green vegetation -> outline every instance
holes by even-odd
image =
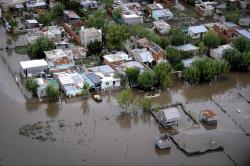
[[[27,91],[31,92],[34,97],[37,93],[37,89],[39,86],[37,81],[33,79],[29,78],[25,81],[25,87]]]
[[[127,109],[130,105],[132,102],[133,104],[134,97],[133,93],[131,89],[124,89],[126,90],[122,90],[120,94],[118,95],[117,100],[118,103],[121,108]]]
[[[87,20],[88,18],[88,10],[83,8],[83,9],[80,10],[80,15],[78,16],[80,16],[82,20]]]
[[[30,44],[27,45],[27,50],[28,56],[29,54],[31,58],[36,58],[40,59],[45,57],[44,52],[44,51],[48,51],[54,49],[54,44],[48,37],[42,36],[38,38],[34,43]]]
[[[16,53],[19,54],[26,54],[27,52],[26,47],[24,46],[19,46],[15,48]]]
[[[240,16],[240,15],[239,11],[235,10],[233,11],[229,11],[231,12],[226,13],[225,18],[226,21],[232,22],[236,24],[239,24]]]
[[[136,67],[132,67],[130,68],[126,68],[125,73],[126,73],[126,77],[130,85],[130,86],[136,83],[137,83],[138,78],[140,71],[140,69]]]
[[[158,63],[155,67],[154,65],[153,71],[155,72],[159,85],[160,83],[161,88],[165,88],[170,86],[172,84],[171,75],[170,77],[172,68],[171,67],[168,63],[164,62],[162,62]]]
[[[148,90],[152,88],[157,82],[157,80],[156,76],[154,72],[150,70],[146,70],[148,71],[145,71],[138,76],[138,82],[141,87],[146,90]]]
[[[247,38],[241,37],[240,37],[236,39],[233,44],[234,44],[234,46],[238,51],[242,52],[246,52],[250,51],[250,42]]]
[[[114,0],[101,0],[101,2],[106,6],[104,7],[108,8],[112,7],[113,1]]]
[[[119,50],[123,48],[123,42],[127,40],[129,38],[129,34],[128,27],[123,25],[114,24],[110,24],[108,27],[106,37],[106,41],[107,47],[111,50]]]
[[[88,56],[93,55],[99,55],[101,53],[102,49],[103,45],[102,47],[102,42],[95,40],[97,41],[92,42],[92,41],[88,44],[87,48],[88,48],[87,54]]]
[[[107,13],[104,11],[100,11],[102,10],[98,11],[97,11],[92,14],[94,15],[89,16],[87,21],[86,24],[87,27],[94,27],[98,29],[102,29],[104,32],[104,30],[107,26],[108,23],[107,18]]]
[[[51,24],[52,18],[50,13],[48,12],[47,12],[40,14],[38,17],[38,21],[39,23],[45,25],[43,26],[47,26]]]
[[[207,58],[206,58],[196,61],[189,67],[184,71],[184,79],[188,82],[194,84],[204,82],[209,82],[215,80],[219,77],[220,77],[229,72],[229,68],[228,64],[223,61],[222,62],[218,62],[214,60]]]
[[[55,102],[59,101],[59,97],[60,93],[58,88],[53,87],[52,85],[48,85],[45,90],[45,93],[47,98],[49,102]]]
[[[236,71],[248,71],[250,68],[250,51],[248,52],[244,52],[242,53],[236,49],[227,49],[229,50],[225,50],[222,57],[228,62],[231,68],[231,70]]]
[[[180,29],[172,29],[170,32],[171,38],[170,40],[172,45],[177,46],[182,45],[189,42],[191,40],[190,36],[189,36]]]
[[[203,39],[203,41],[205,45],[208,49],[212,48],[216,48],[218,47],[220,43],[220,39],[216,32],[209,30],[211,31],[208,31],[205,35]]]
[[[205,51],[206,51],[206,47],[203,41],[199,42],[199,46],[198,44],[199,48],[199,54],[200,56],[204,55]]]
[[[182,59],[184,58],[181,56],[185,54],[182,54],[182,52],[174,48],[168,47],[166,50],[167,53],[167,57],[171,65],[175,71],[182,71],[184,68],[184,66],[181,60]]]
[[[117,18],[121,18],[121,13],[122,15],[123,10],[120,6],[119,8],[117,8],[112,11],[112,15]]]
[[[144,111],[149,112],[151,109],[153,105],[153,103],[151,99],[147,98],[143,98],[142,100],[141,98],[140,104],[143,110]]]
[[[8,22],[11,27],[11,32],[13,33],[18,24],[18,23],[13,16],[14,15],[12,15],[8,13],[6,14],[5,14],[4,18],[5,16],[5,18]]]

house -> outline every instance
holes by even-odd
[[[127,68],[131,68],[135,67],[141,70],[140,71],[140,72],[144,72],[146,70],[145,66],[141,63],[137,61],[130,61],[126,62],[120,65],[115,68],[119,73],[125,75],[125,72]]]
[[[213,16],[215,8],[210,4],[205,2],[201,2],[203,3],[195,4],[195,10],[197,13],[198,14],[203,17],[212,16]]]
[[[237,32],[239,36],[241,36],[247,38],[249,41],[250,39],[250,31],[249,31],[245,29],[236,29]]]
[[[146,10],[149,15],[153,15],[152,14],[154,10],[164,9],[164,8],[160,3],[156,3],[154,2],[153,4],[149,4],[146,6]]]
[[[94,73],[89,73],[87,74],[86,75],[86,76],[91,82],[94,86],[95,89],[99,89],[100,90],[102,85],[102,81],[100,76],[99,76]]]
[[[197,55],[199,52],[199,48],[191,44],[183,44],[185,45],[176,46],[172,47],[174,48],[184,52],[192,53],[193,55]]]
[[[35,81],[37,81],[38,85],[39,85],[37,89],[37,94],[39,98],[45,97],[46,95],[46,89],[48,85],[49,87],[49,85],[54,87],[55,88],[59,89],[59,86],[56,80],[54,79],[50,79],[36,78]]]
[[[48,51],[44,51],[46,58],[47,63],[48,61],[48,66],[50,70],[52,73],[60,71],[60,70],[73,69],[75,68],[75,63],[73,59],[73,55],[67,54],[66,53],[66,52],[61,49],[53,49],[55,50]]]
[[[228,49],[232,49],[232,47],[228,44],[224,45],[222,45],[217,48],[213,49],[210,49],[210,56],[217,60],[221,60],[222,59],[222,55],[224,51]]]
[[[73,56],[73,61],[74,59],[75,63],[79,63],[84,59],[86,58],[87,51],[88,50],[83,47],[79,46],[80,47],[76,47],[66,50],[66,52],[67,54]]]
[[[63,18],[64,22],[69,23],[71,23],[76,22],[80,20],[80,17],[72,10],[64,10],[63,13]]]
[[[45,27],[41,30],[44,35],[45,36],[46,36],[55,42],[58,42],[64,39],[66,35],[65,30],[64,31],[63,27],[53,26],[47,26]]]
[[[193,58],[183,59],[181,60],[185,68],[186,67],[190,67],[191,64],[199,59],[198,57],[191,57]]]
[[[55,49],[60,49],[67,50],[65,49],[69,48],[69,42],[65,41],[56,41],[58,42],[54,42],[55,46]]]
[[[39,22],[38,24],[37,20],[33,19],[30,19],[26,20],[25,24],[25,28],[30,29],[39,27]]]
[[[81,45],[84,45],[82,46],[87,47],[90,42],[98,41],[101,42],[102,40],[102,31],[92,27],[93,28],[84,28],[82,25],[80,32]]]
[[[211,110],[202,110],[200,114],[200,120],[207,124],[212,124],[216,125],[218,121],[217,115]]]
[[[193,39],[199,39],[203,38],[203,37],[207,31],[208,31],[204,25],[200,25],[198,26],[192,26],[188,27],[188,35]]]
[[[163,124],[171,126],[172,125],[178,124],[179,123],[180,115],[177,108],[175,107],[171,107],[173,108],[167,108],[160,110],[160,119]]]
[[[21,72],[20,70],[22,76],[25,77],[32,77],[37,76],[43,73],[47,73],[48,69],[48,64],[44,59],[40,59],[38,60],[34,60],[22,61],[20,62],[21,70]]]
[[[137,24],[143,23],[143,16],[142,7],[138,4],[140,3],[125,3],[127,4],[122,4],[121,7],[123,8],[123,12],[121,16],[121,18],[125,24],[130,24],[128,25]]]
[[[33,30],[35,31],[28,32],[25,36],[26,39],[29,44],[34,43],[37,39],[43,35],[44,34],[40,31]]]
[[[238,36],[236,30],[236,29],[240,27],[239,26],[235,24],[229,22],[225,22],[221,23],[218,23],[214,24],[213,29],[220,37],[224,39],[228,42],[232,41],[233,40]]]
[[[114,68],[119,65],[127,61],[132,60],[129,55],[122,51],[120,51],[116,52],[116,53],[103,56],[104,60],[104,64],[111,66],[113,68]]]
[[[173,19],[174,16],[172,12],[168,9],[159,9],[157,10],[153,10],[152,13],[152,18],[154,18],[156,20],[169,20]]]
[[[44,0],[27,0],[25,6],[26,4],[26,8],[29,10],[32,10],[44,8],[47,8],[47,4],[46,3]]]
[[[160,60],[164,60],[166,57],[166,51],[160,47],[160,46],[153,42],[148,40],[149,39],[144,38],[140,39],[135,38],[135,43],[137,43],[139,47],[143,48],[147,48],[152,54],[154,59],[156,62]]]
[[[93,73],[99,77],[100,77],[101,81],[101,89],[105,90],[107,89],[120,88],[121,84],[121,79],[116,77],[115,75],[115,71],[108,65],[101,65],[103,66],[98,66],[86,69],[86,75],[89,76],[89,73]],[[93,81],[93,78],[90,77],[90,81],[92,79]],[[96,82],[92,82],[95,84],[96,84]]]
[[[169,34],[171,27],[171,25],[170,25],[166,22],[163,20],[158,20],[160,21],[154,21],[153,23],[154,25],[154,29],[160,33],[161,34]]]
[[[131,54],[135,60],[149,66],[151,66],[155,63],[157,63],[154,60],[154,59],[150,51],[149,51],[145,48],[141,49],[137,49],[131,50]]]
[[[59,72],[55,72],[54,74],[55,78],[57,78],[61,88],[65,94],[65,95],[70,97],[73,96],[80,95],[82,91],[82,88],[85,82],[81,75],[77,71],[73,70],[66,70],[68,71]]]

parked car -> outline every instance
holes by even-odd
[[[102,97],[98,94],[92,94],[92,97],[95,101],[100,102],[102,101]]]

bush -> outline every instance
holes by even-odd
[[[137,67],[132,67],[130,68],[126,68],[125,73],[126,73],[126,77],[128,81],[130,84],[134,84],[137,83],[138,78],[140,71],[141,70]]]
[[[164,62],[162,62],[158,63],[155,67],[154,65],[153,71],[155,72],[158,82],[162,88],[164,88],[168,87],[172,84],[171,73],[172,68],[171,67],[168,63]]]
[[[187,43],[191,40],[190,36],[189,36],[185,33],[179,29],[173,29],[173,31],[172,29],[170,33],[171,37],[171,44],[175,46],[183,45],[183,44]]]
[[[240,37],[236,39],[233,44],[234,44],[235,48],[239,51],[242,52],[246,52],[250,51],[250,41],[247,39],[243,37]]]
[[[153,104],[151,99],[147,98],[143,98],[140,103],[141,106],[144,112],[145,110],[147,112],[151,110]]]
[[[182,55],[186,55],[184,53],[174,48],[169,47],[169,48],[166,49],[167,54],[167,58],[169,61],[169,62],[175,71],[182,71],[184,68],[184,66],[181,60],[181,58],[182,60],[184,56]],[[187,55],[189,56],[188,53]]]
[[[45,88],[45,93],[47,98],[49,102],[55,102],[59,101],[59,97],[60,93],[58,88],[53,87],[52,85],[48,85],[46,89]]]
[[[220,39],[216,32],[212,31],[208,31],[205,35],[203,39],[204,43],[207,48],[217,48],[220,43]]]
[[[39,86],[37,81],[33,79],[30,78],[26,80],[25,83],[25,87],[27,91],[31,92],[33,96],[37,94],[37,89]]]
[[[133,102],[134,98],[134,97],[133,93],[131,89],[125,89],[124,91],[123,89],[119,95],[118,94],[117,101],[120,107],[127,109],[132,102]]]
[[[236,23],[234,24],[239,24],[240,16],[240,15],[239,11],[235,10],[236,11],[231,11],[226,14],[225,16],[225,20],[231,22]]]

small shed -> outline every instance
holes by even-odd
[[[25,25],[26,28],[28,29],[37,28],[39,26],[39,22],[38,24],[37,20],[33,19],[28,19],[30,20],[26,20]]]
[[[188,27],[188,34],[191,38],[192,36],[192,39],[197,39],[201,38],[199,39],[203,38],[204,34],[208,31],[204,25],[200,25],[198,26],[194,26]]]
[[[22,71],[20,71],[23,77],[28,77],[37,76],[41,74],[42,73],[47,73],[48,69],[48,64],[44,59],[40,59],[38,60],[34,60],[22,61],[20,62],[21,70]]]
[[[174,47],[175,48],[184,52],[188,52],[193,54],[194,55],[198,54],[199,52],[199,48],[191,44],[186,44],[182,45]]]
[[[162,109],[160,113],[160,118],[161,122],[167,125],[174,125],[179,123],[180,115],[177,108],[175,107],[170,108]]]
[[[171,26],[172,25],[170,25],[166,22],[163,20],[158,20],[160,21],[155,21],[153,22],[154,26],[154,30],[155,29],[161,34],[168,34],[170,32]]]
[[[222,45],[217,48],[213,49],[210,50],[210,56],[215,59],[218,60],[220,60],[222,57],[223,51],[227,50],[228,49],[232,49],[232,47],[228,44],[224,45]]]

